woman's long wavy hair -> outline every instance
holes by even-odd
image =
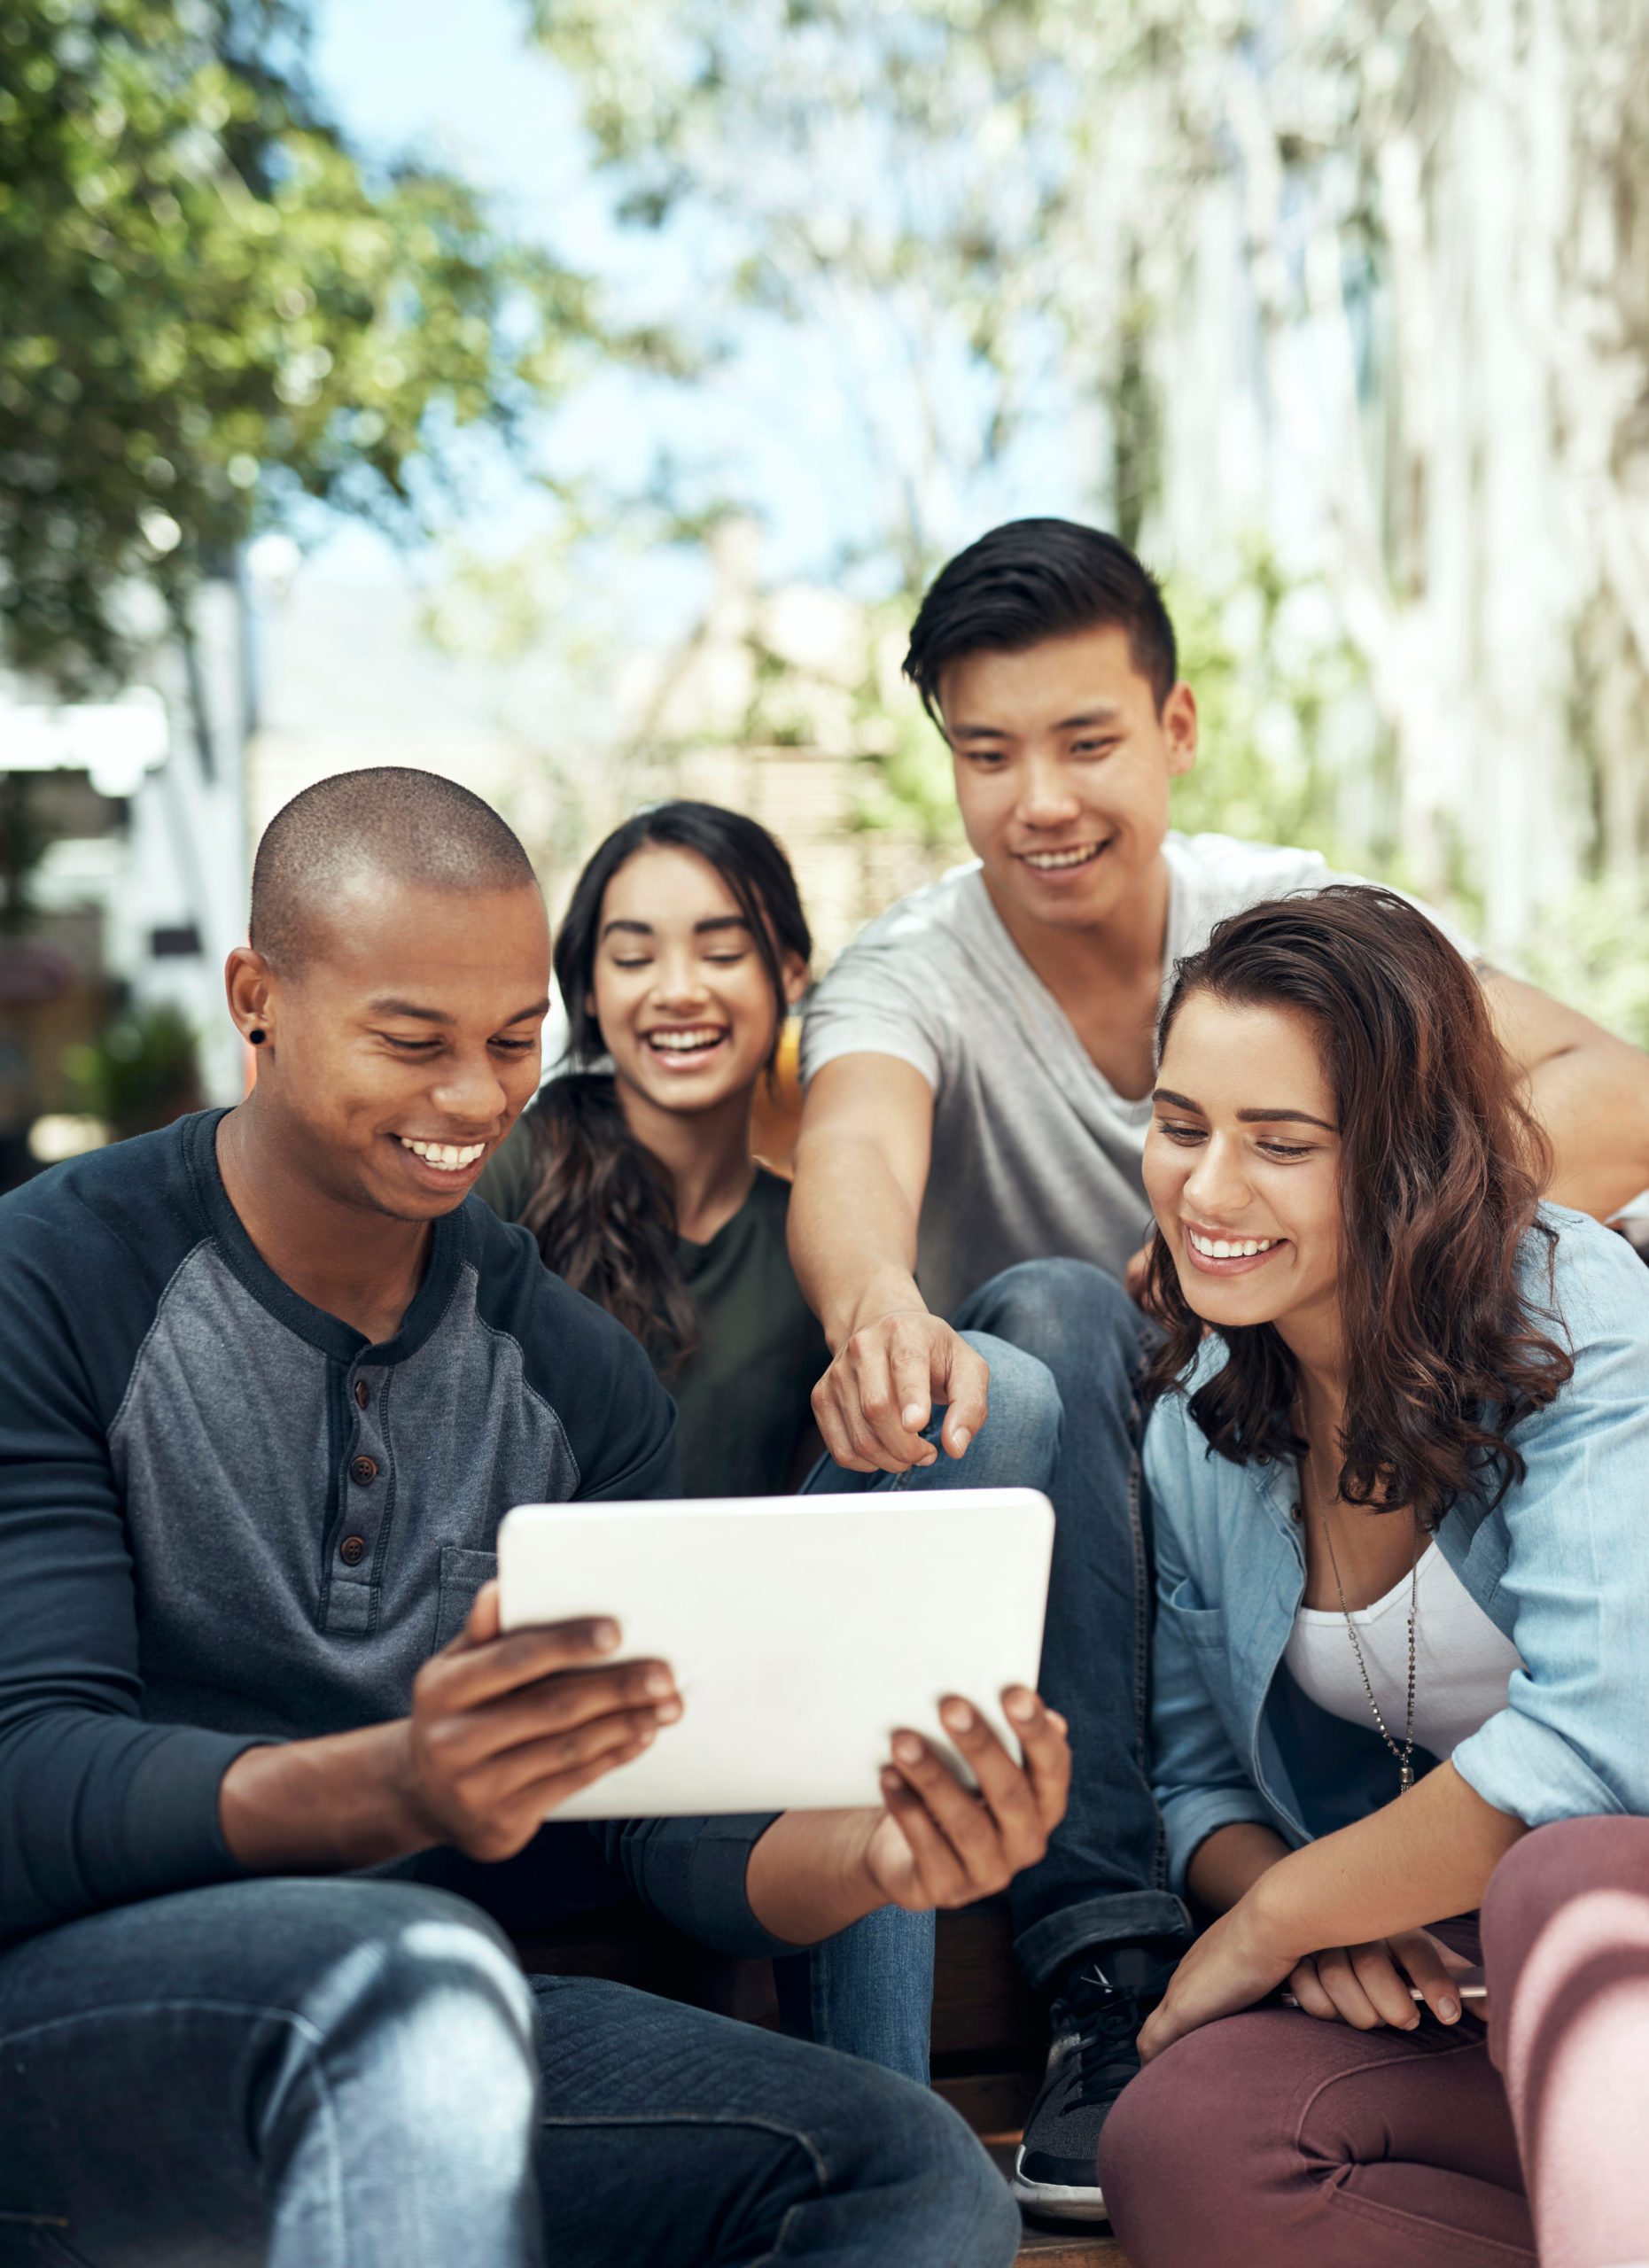
[[[611,1076],[592,1068],[608,1051],[591,1003],[603,905],[610,882],[636,853],[653,845],[686,850],[704,858],[722,879],[747,921],[774,997],[774,1033],[767,1063],[770,1071],[787,1010],[783,964],[792,955],[809,960],[813,944],[791,869],[782,849],[765,828],[742,814],[706,803],[679,799],[648,809],[621,825],[598,847],[579,876],[554,949],[555,973],[570,1022],[564,1068],[543,1087],[524,1117],[538,1172],[521,1218],[535,1237],[547,1265],[623,1323],[667,1370],[678,1368],[698,1343],[698,1313],[676,1260],[676,1211],[668,1173],[630,1133]]]
[[[1204,950],[1181,962],[1159,1026],[1158,1057],[1186,1001],[1203,992],[1235,1005],[1290,1010],[1311,1020],[1335,1099],[1341,1141],[1341,1322],[1349,1363],[1339,1487],[1344,1500],[1377,1511],[1411,1507],[1432,1526],[1462,1496],[1497,1502],[1526,1470],[1508,1434],[1521,1418],[1552,1401],[1572,1375],[1572,1357],[1552,1334],[1556,1313],[1531,1300],[1520,1279],[1520,1260],[1530,1234],[1545,1238],[1548,1297],[1555,1234],[1536,1214],[1551,1155],[1495,1032],[1477,978],[1434,924],[1403,898],[1376,888],[1346,885],[1250,907],[1219,923]],[[1228,1359],[1191,1397],[1190,1411],[1214,1451],[1230,1460],[1292,1459],[1305,1451],[1290,1419],[1297,1366],[1275,1328],[1263,1324],[1222,1332]],[[1171,1248],[1158,1230],[1150,1254],[1150,1293],[1168,1330],[1147,1377],[1153,1394],[1173,1389],[1198,1354],[1205,1326],[1185,1297]]]

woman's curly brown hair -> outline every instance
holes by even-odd
[[[1296,1012],[1313,1022],[1339,1115],[1342,1250],[1339,1282],[1343,1344],[1356,1354],[1348,1369],[1339,1490],[1346,1501],[1376,1510],[1411,1507],[1432,1526],[1462,1496],[1497,1501],[1524,1473],[1524,1461],[1507,1436],[1521,1419],[1552,1401],[1572,1376],[1572,1356],[1547,1331],[1557,1317],[1530,1299],[1519,1274],[1529,1237],[1544,1238],[1548,1295],[1556,1233],[1536,1214],[1551,1155],[1497,1037],[1475,975],[1431,921],[1402,897],[1369,886],[1341,886],[1250,907],[1219,923],[1202,951],[1181,962],[1158,1029],[1159,1059],[1178,1014],[1192,995]],[[1289,1418],[1297,1367],[1275,1328],[1264,1324],[1223,1332],[1227,1362],[1190,1397],[1190,1411],[1214,1451],[1233,1462],[1293,1459],[1305,1451]],[[1149,1295],[1167,1332],[1147,1373],[1152,1394],[1175,1389],[1199,1352],[1205,1324],[1186,1301],[1171,1249],[1159,1229],[1150,1250]]]

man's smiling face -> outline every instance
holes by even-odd
[[[460,1202],[539,1084],[541,1028],[548,1006],[550,939],[543,900],[534,885],[480,892],[435,890],[362,873],[319,918],[309,955],[292,975],[269,975],[270,1047],[259,1079],[294,1146],[293,1168],[337,1200],[409,1222],[437,1218]]]
[[[1151,684],[1137,667],[1126,632],[1111,625],[1046,641],[1015,653],[969,653],[945,668],[938,693],[964,826],[994,899],[1004,913],[1056,928],[1078,928],[1100,924],[1155,867],[1168,826],[1170,782],[1195,762],[1197,711],[1188,686],[1175,685],[1159,711]]]

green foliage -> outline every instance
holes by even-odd
[[[27,773],[0,773],[0,936],[20,936],[31,927],[35,913],[32,888],[35,873],[51,837],[36,808],[39,775]]]
[[[836,389],[843,408],[838,448],[875,494],[857,551],[915,582],[967,514],[968,492],[1000,471],[1028,423],[1101,401],[1114,429],[1109,464],[1099,451],[1072,467],[1072,498],[1082,509],[1114,480],[1124,524],[1136,526],[1155,477],[1156,431],[1143,358],[1149,308],[1140,284],[1135,213],[1108,200],[1102,245],[1089,237],[1101,116],[1147,58],[1136,10],[1072,0],[525,0],[538,37],[573,81],[596,154],[614,181],[618,214],[640,231],[674,231],[695,290],[677,319],[689,330],[741,303],[802,331],[810,390]]]
[[[135,1010],[112,1022],[95,1042],[73,1048],[65,1058],[65,1068],[76,1110],[105,1122],[118,1139],[161,1126],[201,1103],[198,1037],[180,1009],[165,1002]]]
[[[1617,880],[1586,883],[1564,904],[1544,915],[1534,936],[1524,944],[1524,961],[1528,977],[1614,1032],[1644,1047],[1649,1047],[1649,892],[1641,885]]]
[[[1217,593],[1176,577],[1166,592],[1180,648],[1180,672],[1197,696],[1201,730],[1198,766],[1174,788],[1173,822],[1186,833],[1211,830],[1252,840],[1298,843],[1382,878],[1391,866],[1392,844],[1365,811],[1348,819],[1349,788],[1365,788],[1366,802],[1377,803],[1383,744],[1375,726],[1363,667],[1341,628],[1336,607],[1320,583],[1291,579],[1263,544],[1249,546],[1235,574]],[[1331,752],[1326,743],[1332,729],[1342,742]]]
[[[137,636],[127,596],[135,580],[157,591],[175,622],[192,584],[298,493],[392,521],[416,520],[417,463],[439,475],[456,429],[484,424],[505,431],[560,371],[567,343],[590,330],[585,287],[541,254],[499,242],[478,194],[450,174],[408,165],[370,175],[318,112],[302,78],[303,16],[285,0],[10,0],[0,31],[0,264],[6,315],[0,340],[0,630],[12,658],[78,692],[119,678]]]

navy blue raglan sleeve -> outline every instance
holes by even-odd
[[[556,1412],[578,1470],[575,1502],[673,1498],[681,1495],[674,1406],[642,1347],[623,1325],[546,1268],[528,1231],[500,1221],[473,1197],[466,1208],[479,1282],[479,1307],[485,1323],[515,1340],[521,1348],[525,1383]]]
[[[180,1249],[137,1252],[82,1191],[82,1169],[59,1169],[0,1201],[0,1939],[112,1906],[239,1874],[218,1828],[217,1791],[224,1769],[248,1740],[143,1721],[135,1571],[106,1432],[169,1269],[182,1257],[189,1224],[178,1215],[165,1233]],[[109,1153],[97,1181],[105,1187],[125,1167]]]

